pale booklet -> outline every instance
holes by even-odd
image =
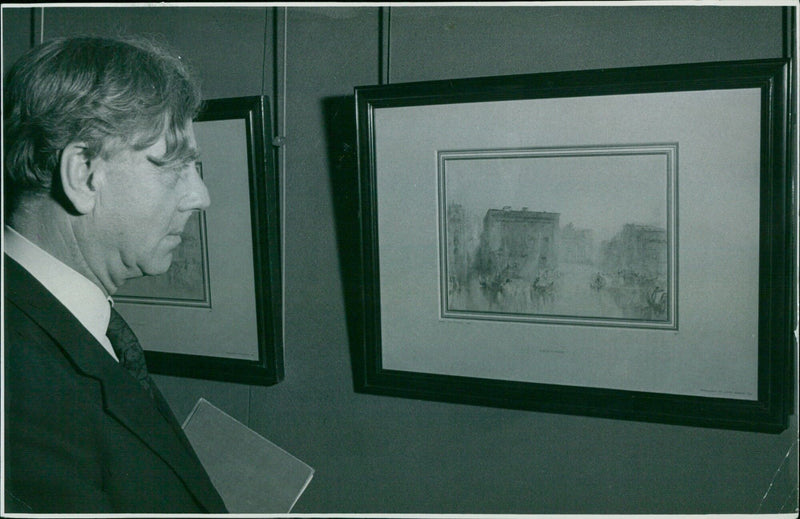
[[[314,469],[219,409],[202,397],[184,422],[183,429],[214,485],[231,513],[289,513],[312,479]]]

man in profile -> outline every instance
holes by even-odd
[[[190,213],[207,208],[210,197],[195,167],[198,152],[191,123],[202,102],[197,84],[181,60],[151,43],[90,38],[58,39],[32,49],[15,64],[7,78],[4,103],[5,317],[4,373],[5,377],[5,435],[4,484],[6,511],[80,513],[127,512],[182,513],[225,512],[224,505],[164,399],[147,372],[140,344],[113,307],[112,296],[127,279],[166,272]]]

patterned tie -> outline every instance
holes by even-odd
[[[153,382],[149,375],[146,364],[143,350],[136,336],[120,314],[112,308],[107,333],[108,337],[121,365],[129,371],[134,378],[136,378],[152,398],[154,397]]]

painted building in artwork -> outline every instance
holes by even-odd
[[[448,282],[451,287],[459,286],[467,282],[474,246],[471,242],[471,230],[469,220],[463,206],[459,204],[450,204],[447,208],[446,236],[447,244],[447,264]]]
[[[601,259],[604,269],[609,272],[628,271],[650,276],[661,277],[666,276],[667,266],[667,234],[665,229],[649,225],[631,224],[625,224],[620,232],[612,239],[602,244],[601,251]]]
[[[484,217],[483,230],[481,241],[479,270],[483,275],[530,279],[534,279],[541,270],[553,269],[558,265],[557,241],[560,213],[529,211],[526,207],[519,210],[512,210],[510,206],[502,209],[489,209]]]
[[[561,228],[559,239],[559,259],[561,263],[592,264],[595,258],[594,231],[590,229],[583,229],[577,228],[571,223]]]

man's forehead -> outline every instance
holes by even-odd
[[[198,157],[199,155],[199,147],[197,142],[193,123],[190,121],[184,129],[183,138],[185,139],[186,149],[187,154],[191,156]]]
[[[185,133],[189,144],[192,148],[197,149],[197,145],[193,122],[189,121],[185,129]]]

